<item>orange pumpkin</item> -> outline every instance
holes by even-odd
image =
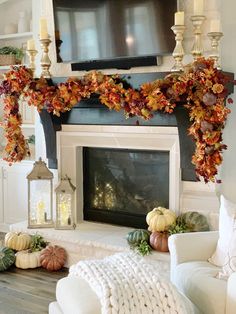
[[[41,251],[41,252],[40,258],[41,266],[49,271],[55,271],[61,269],[64,265],[66,261],[66,251],[62,247],[55,245],[54,246],[50,245]]]
[[[158,231],[154,232],[150,235],[150,244],[153,249],[159,251],[163,252],[167,252],[169,251],[168,246],[168,240],[169,234],[166,232],[156,232]]]

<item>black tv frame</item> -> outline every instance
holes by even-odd
[[[155,56],[151,55],[153,56],[146,56],[130,57],[116,58],[112,59],[96,60],[81,61],[79,62],[71,63],[71,70],[74,71],[86,71],[102,69],[113,69],[111,68],[127,70],[133,67],[155,66],[161,64],[161,57],[159,56]]]

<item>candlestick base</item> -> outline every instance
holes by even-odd
[[[193,56],[194,60],[195,60],[203,55],[203,49],[201,40],[201,36],[202,32],[201,29],[202,25],[206,18],[204,15],[195,15],[191,17],[191,19],[194,29],[194,43],[191,52]]]
[[[37,55],[38,51],[33,49],[27,49],[26,52],[29,57],[29,68],[31,69],[33,77],[35,76],[35,68],[36,70],[35,61],[35,56]]]
[[[175,63],[171,70],[172,72],[176,72],[183,71],[184,67],[182,62],[184,55],[184,51],[182,43],[183,41],[183,35],[185,28],[185,26],[183,25],[175,25],[171,27],[172,30],[176,36],[175,37],[176,45],[172,54],[173,58],[175,59]]]
[[[47,78],[51,78],[51,74],[49,70],[49,69],[51,65],[51,61],[48,54],[49,50],[49,46],[51,42],[52,41],[48,38],[49,39],[40,39],[40,41],[43,53],[42,51],[42,53],[41,62],[40,60],[42,70],[41,75],[41,77]]]
[[[209,57],[213,59],[214,59],[214,66],[219,70],[221,70],[221,68],[219,60],[219,42],[224,33],[221,32],[210,32],[207,34],[211,41],[211,45],[212,49],[210,54]]]

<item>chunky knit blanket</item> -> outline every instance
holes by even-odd
[[[81,261],[75,265],[71,266],[69,276],[79,276],[86,280],[97,295],[101,302],[101,308],[102,314],[152,314],[150,313],[160,314],[164,313],[171,314],[190,314],[194,313],[193,309],[186,304],[186,300],[166,278],[160,273],[164,271],[161,266],[162,262],[155,262],[155,266],[149,263],[146,263],[144,259],[133,253],[119,253],[100,260],[93,260]]]

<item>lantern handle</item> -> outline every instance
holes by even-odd
[[[71,181],[71,179],[66,173],[63,179],[62,177],[62,180],[68,180],[69,183],[72,189],[75,190],[76,188]]]

